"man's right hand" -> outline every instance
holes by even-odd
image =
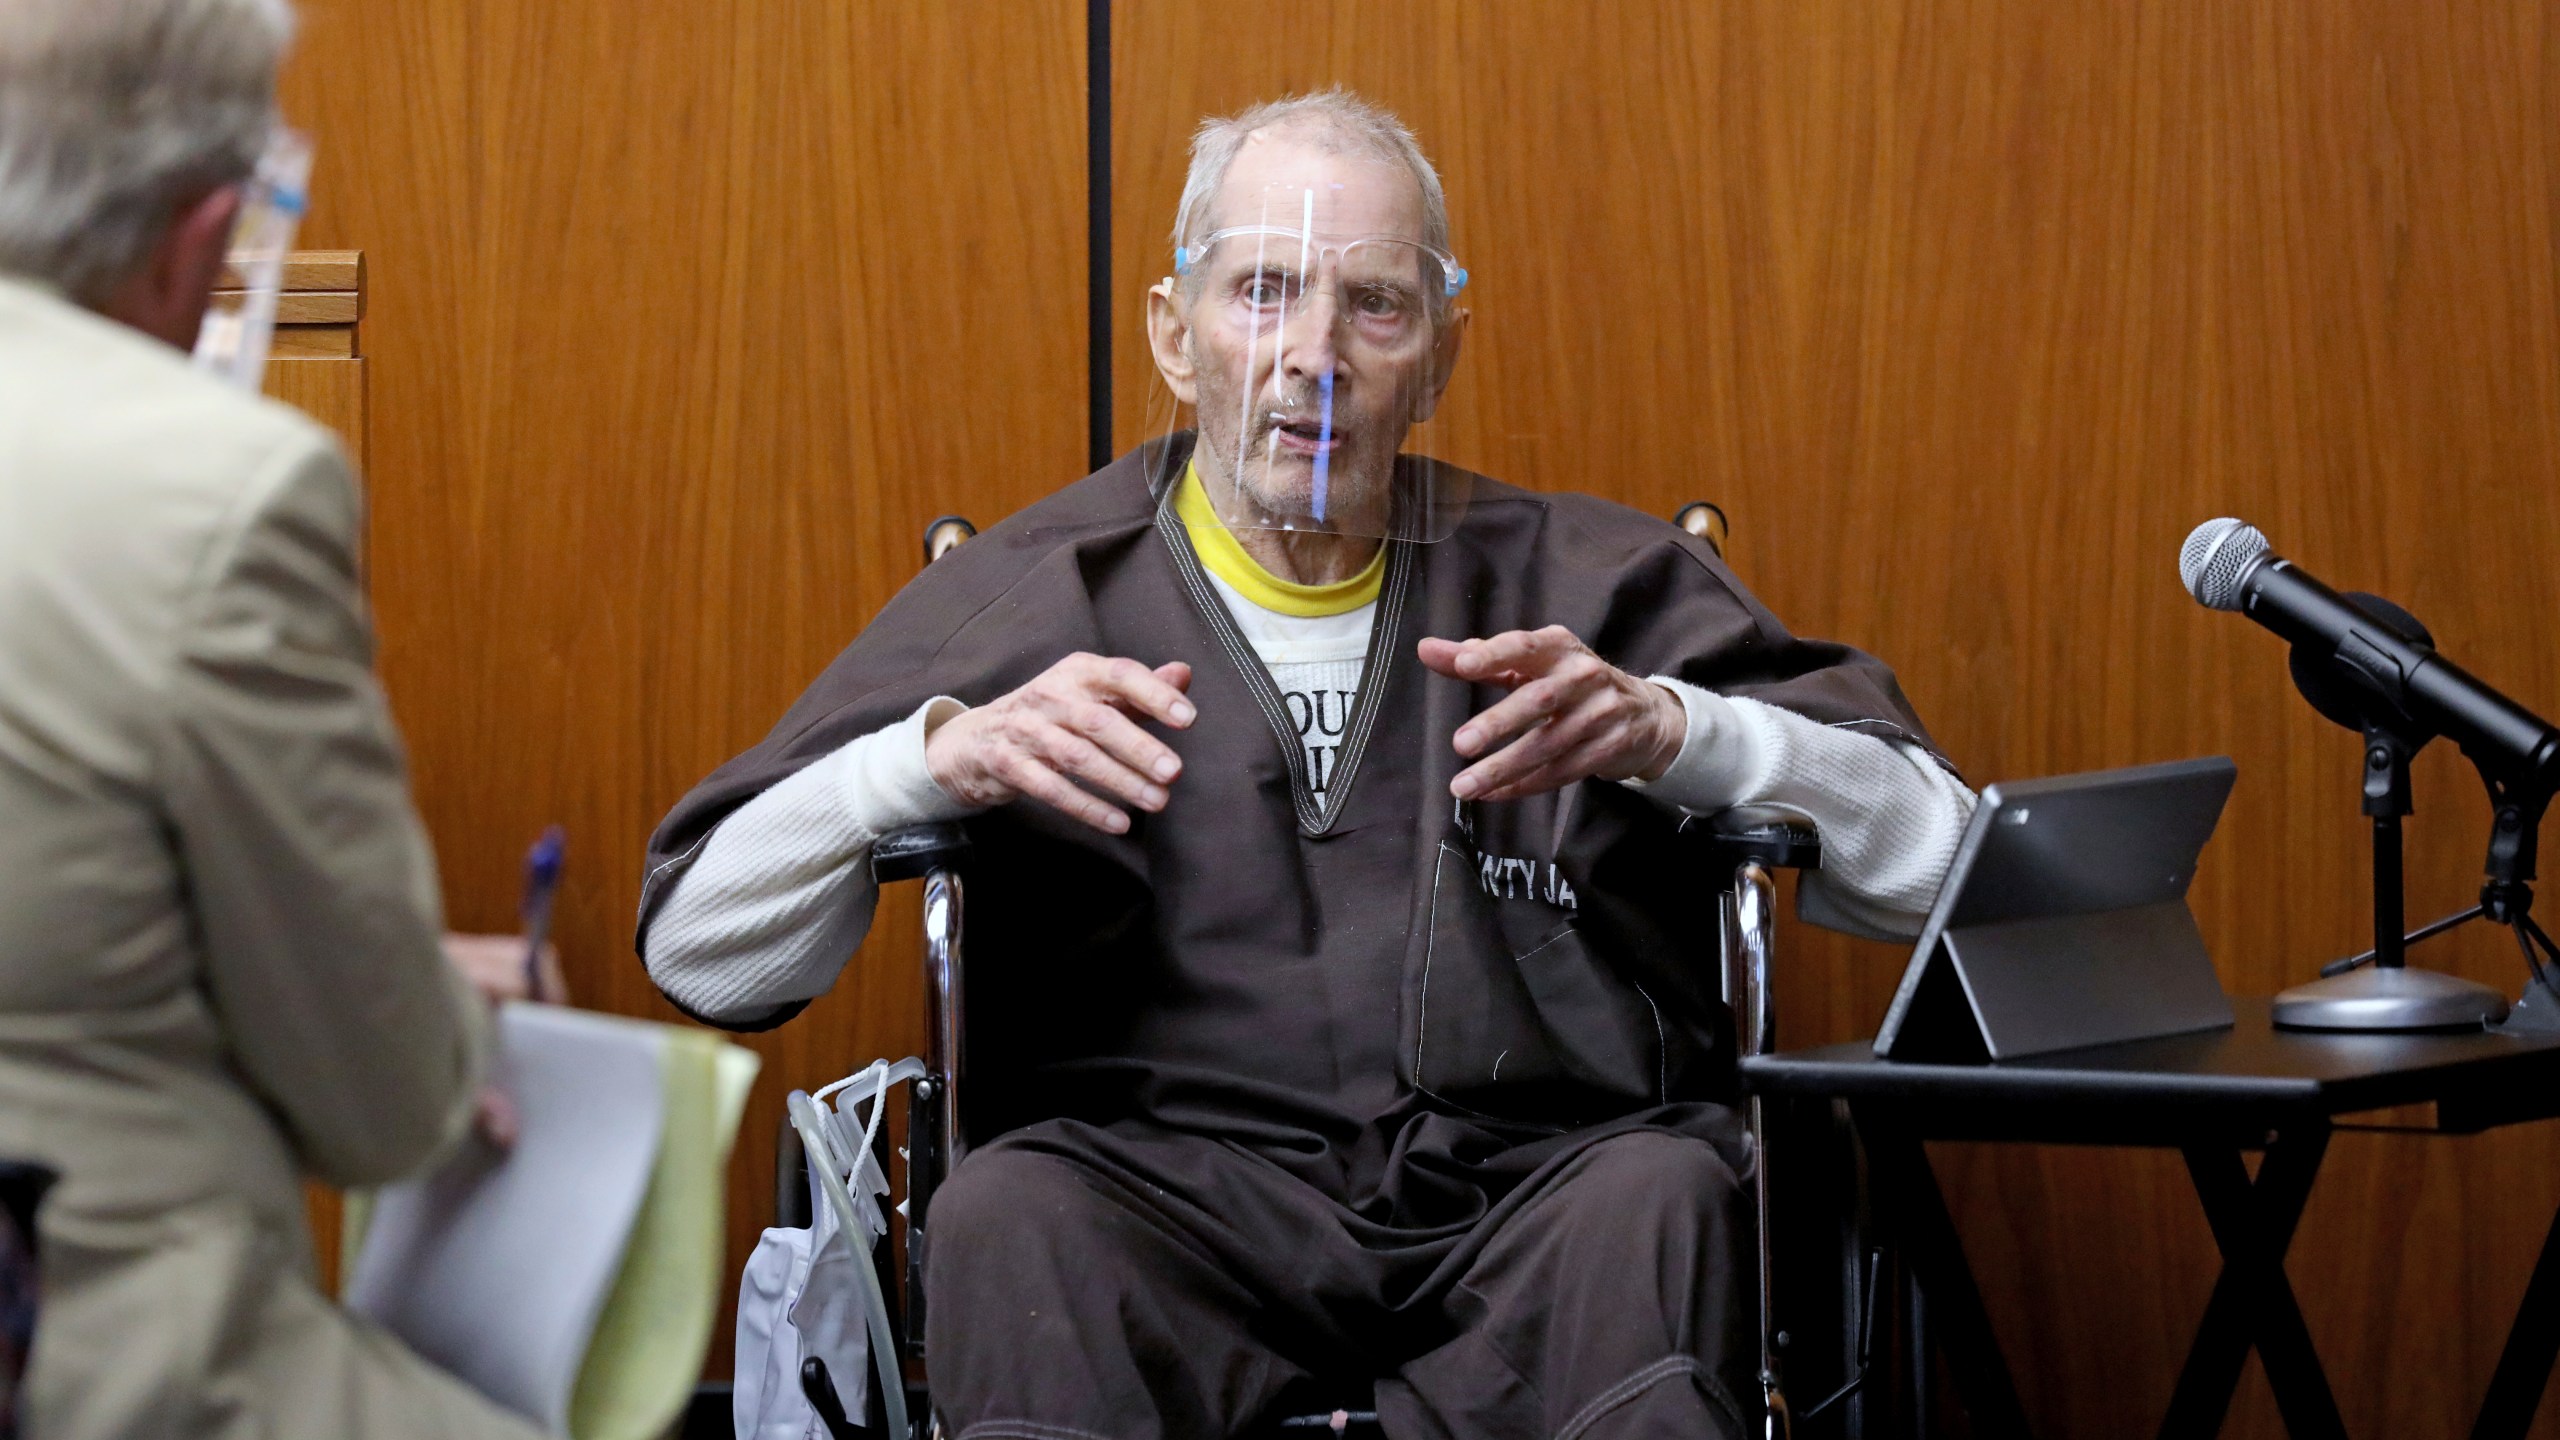
[[[1151,813],[1161,810],[1182,763],[1168,746],[1138,727],[1136,719],[1152,719],[1177,730],[1189,727],[1197,711],[1184,695],[1192,677],[1191,666],[1177,661],[1151,669],[1136,660],[1079,653],[1069,656],[1014,692],[953,717],[934,730],[926,744],[927,767],[938,786],[956,801],[981,808],[1025,797],[1041,801],[1105,833],[1125,833],[1130,819],[1111,799]]]

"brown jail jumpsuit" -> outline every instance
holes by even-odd
[[[1166,808],[1112,837],[1028,804],[971,819],[969,1129],[982,1143],[947,1180],[930,1215],[928,1347],[936,1405],[962,1440],[1124,1440],[1226,1435],[1316,1398],[1311,1376],[1376,1377],[1381,1425],[1395,1438],[1741,1435],[1750,1388],[1744,1155],[1733,1113],[1716,1104],[1731,1042],[1714,959],[1714,884],[1669,811],[1616,785],[1592,782],[1517,802],[1453,804],[1451,734],[1499,692],[1429,674],[1413,657],[1417,640],[1564,624],[1610,662],[1926,744],[1889,671],[1855,650],[1791,637],[1703,545],[1664,523],[1588,496],[1529,493],[1482,478],[1453,537],[1391,550],[1360,695],[1320,810],[1288,714],[1148,480],[1178,472],[1184,438],[1144,448],[991,529],[919,575],[805,693],[765,742],[718,770],[674,809],[653,839],[643,918],[718,820],[780,778],[941,694],[984,704],[1076,651],[1193,663],[1197,724],[1162,736],[1185,761]]]

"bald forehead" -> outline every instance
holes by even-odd
[[[1218,190],[1211,217],[1212,228],[1260,224],[1296,225],[1306,215],[1306,196],[1313,195],[1314,225],[1320,232],[1349,236],[1388,236],[1419,241],[1424,238],[1424,201],[1419,181],[1400,160],[1379,156],[1356,138],[1310,122],[1260,128],[1247,135]]]

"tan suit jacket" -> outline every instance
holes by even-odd
[[[433,856],[406,793],[401,752],[377,683],[355,562],[360,502],[340,449],[309,419],[196,374],[176,352],[24,283],[0,277],[0,1155],[43,1161],[63,1173],[39,1223],[44,1292],[24,1417],[35,1439],[527,1435],[533,1433],[316,1291],[299,1177],[366,1185],[414,1171],[463,1133],[488,1040],[479,1008],[442,958]]]

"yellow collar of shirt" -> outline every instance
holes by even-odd
[[[1175,497],[1176,515],[1188,529],[1194,550],[1205,567],[1259,608],[1304,619],[1349,613],[1376,601],[1382,592],[1387,549],[1382,543],[1370,563],[1357,574],[1335,583],[1305,584],[1277,578],[1255,561],[1217,516],[1194,465],[1188,465]]]

